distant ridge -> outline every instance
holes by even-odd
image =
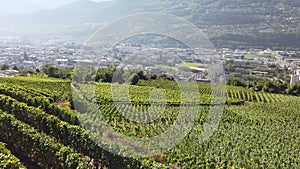
[[[209,36],[216,47],[245,48],[257,47],[272,48],[299,48],[300,40],[300,1],[296,0],[221,0],[125,0],[119,0],[96,2],[89,0],[83,0],[53,9],[39,11],[33,14],[10,18],[6,21],[2,21],[3,25],[1,29],[10,28],[7,30],[14,29],[18,31],[22,29],[23,34],[28,34],[30,36],[37,36],[36,32],[40,32],[39,37],[53,33],[53,27],[55,27],[55,33],[62,37],[65,35],[80,39],[82,35],[87,36],[93,34],[96,28],[86,27],[82,25],[91,24],[95,26],[109,22],[115,19],[132,13],[153,12],[161,12],[176,15],[187,19],[199,27]],[[40,25],[47,25],[41,28]]]

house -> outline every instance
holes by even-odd
[[[300,81],[300,76],[298,75],[289,75],[291,76],[290,85],[294,84],[295,83]]]
[[[4,71],[0,71],[0,77],[12,77],[18,74],[18,71],[14,70],[2,70]]]
[[[250,72],[250,75],[261,76],[265,76],[269,74],[268,72],[257,71],[254,71]]]

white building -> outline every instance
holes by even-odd
[[[291,74],[291,79],[290,83],[291,85],[295,83],[300,81],[300,70],[298,69],[293,71],[296,71],[294,73],[296,74],[292,75]]]

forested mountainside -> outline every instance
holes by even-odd
[[[216,47],[247,48],[253,47],[266,48],[299,48],[300,40],[299,32],[300,10],[300,1],[296,0],[198,0],[187,0],[183,1],[179,0],[120,0],[97,2],[86,0],[81,1],[50,10],[42,10],[30,15],[15,17],[10,19],[4,23],[2,27],[13,29],[14,28],[18,29],[15,34],[22,28],[22,35],[27,33],[31,35],[42,37],[46,35],[62,37],[69,36],[73,38],[86,38],[90,36],[104,24],[112,21],[117,18],[135,13],[152,12],[161,12],[171,14],[185,18],[193,23],[203,30],[208,36]],[[4,26],[7,22],[9,26]]]
[[[215,46],[222,47],[259,47],[289,47],[298,48],[300,40],[299,32],[300,24],[300,1],[294,0],[212,0],[188,0],[184,1],[176,0],[163,0],[159,2],[161,3],[160,11],[169,13],[186,18],[187,19],[201,28],[207,33],[212,40]]]

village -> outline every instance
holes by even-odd
[[[49,65],[59,68],[71,68],[77,65],[93,66],[95,68],[107,68],[121,66],[126,70],[135,69],[140,69],[145,71],[150,74],[166,74],[177,77],[181,80],[188,81],[196,80],[198,81],[209,82],[209,76],[207,72],[208,64],[207,59],[203,54],[199,56],[194,51],[183,48],[158,48],[150,46],[145,46],[135,47],[122,44],[113,48],[95,52],[92,47],[88,47],[81,44],[73,43],[57,43],[40,45],[36,45],[20,42],[8,43],[0,42],[0,65],[1,67],[0,76],[13,76],[17,75],[19,70],[42,70],[44,66]],[[289,70],[290,84],[300,81],[300,51],[273,51],[270,49],[246,49],[248,50],[223,48],[215,51],[208,50],[203,52],[209,53],[213,53],[225,64],[231,63],[235,66],[229,70],[227,68],[225,74],[236,73],[253,76],[266,77],[271,79],[284,80],[277,76],[270,74],[270,70],[276,68],[279,74],[282,69]]]

